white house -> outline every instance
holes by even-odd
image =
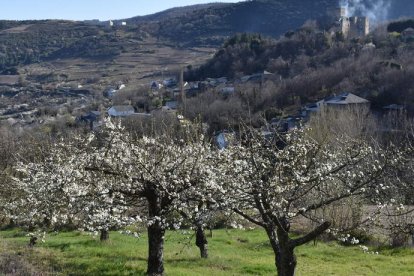
[[[364,106],[369,107],[370,103],[369,101],[365,99],[350,93],[345,92],[337,96],[332,96],[324,99],[312,104],[305,106],[305,111],[308,112],[317,112],[321,110],[321,108],[326,107],[324,106],[331,107],[335,107],[358,106]]]
[[[124,117],[132,115],[134,115],[135,111],[133,107],[129,105],[121,105],[119,106],[114,106],[108,109],[108,115],[112,117]]]

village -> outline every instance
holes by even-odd
[[[80,85],[64,86],[59,86],[55,89],[45,93],[41,85],[35,86],[18,87],[18,80],[7,82],[3,81],[1,89],[2,107],[0,114],[2,121],[15,128],[23,129],[58,122],[66,127],[85,127],[91,131],[100,127],[105,117],[134,120],[150,120],[154,118],[159,119],[163,117],[173,118],[184,125],[188,120],[184,117],[187,100],[209,92],[227,98],[241,92],[246,85],[255,86],[259,91],[265,82],[282,82],[283,80],[281,76],[266,71],[256,74],[243,76],[230,82],[226,77],[212,78],[197,82],[184,82],[182,73],[178,80],[173,76],[164,79],[151,81],[143,90],[146,94],[146,101],[157,103],[152,106],[138,105],[130,100],[122,100],[126,85],[121,82],[100,92],[101,102],[95,103],[96,109],[91,109],[91,103],[97,95]],[[312,116],[328,109],[341,110],[362,110],[366,113],[370,112],[370,101],[345,91],[337,95],[332,95],[316,102],[303,104],[295,113],[271,118],[261,127],[262,136],[270,136],[276,133],[284,133],[305,126]],[[213,132],[214,142],[220,149],[225,148],[234,139],[235,133],[232,129],[226,128]],[[391,103],[374,112],[378,118],[389,114],[403,114],[405,109],[403,105]],[[11,104],[17,100],[23,103],[19,104]],[[31,99],[25,103],[24,99]]]

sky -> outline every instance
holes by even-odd
[[[239,2],[234,0],[0,0],[0,20],[15,20],[38,19],[58,19],[81,20],[99,19],[104,20],[129,18],[136,16],[149,14],[161,11],[169,8],[197,4],[216,2]]]

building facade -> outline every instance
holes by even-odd
[[[347,38],[353,38],[365,36],[369,34],[370,29],[370,25],[369,18],[367,17],[348,16],[348,9],[345,7],[339,7],[335,12],[335,18],[339,19],[339,31]]]

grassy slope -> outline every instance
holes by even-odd
[[[0,232],[0,236],[7,245],[0,248],[0,254],[5,251],[18,253],[29,259],[32,263],[36,263],[48,268],[53,274],[68,275],[143,275],[146,267],[146,257],[147,245],[145,236],[138,239],[116,233],[111,233],[111,241],[103,244],[89,236],[74,232],[49,235],[46,242],[31,252],[23,247],[28,239],[15,230]],[[248,231],[234,230],[220,230],[214,232],[214,237],[209,239],[210,257],[207,261],[199,259],[197,250],[191,240],[191,246],[187,246],[189,235],[183,235],[173,231],[167,234],[165,251],[166,269],[168,275],[274,275],[273,256],[263,232],[259,230]],[[309,243],[296,251],[298,259],[298,276],[309,275],[414,275],[414,251],[410,249],[390,250],[383,250],[379,255],[365,254],[357,247],[343,247],[333,243],[319,243],[315,246]]]

